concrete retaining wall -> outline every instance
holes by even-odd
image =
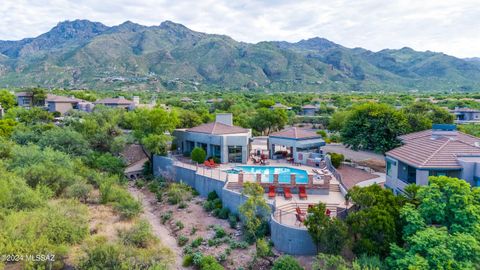
[[[173,163],[172,159],[165,157],[161,157],[155,156],[153,161],[154,175],[157,176],[169,174],[175,182],[182,182],[196,189],[202,197],[206,197],[212,191],[216,191],[219,196],[222,200],[223,206],[229,208],[231,212],[238,214],[238,208],[246,201],[247,197],[238,192],[226,189],[225,182],[201,175],[197,174],[195,170],[172,165]],[[306,229],[298,228],[285,225],[279,223],[274,219],[272,214],[270,221],[271,238],[277,250],[294,255],[316,255],[316,248],[311,238]],[[269,204],[273,212],[275,210],[273,205]]]
[[[306,229],[296,228],[282,224],[278,223],[272,216],[270,221],[271,237],[272,240],[276,249],[282,252],[293,255],[313,255],[317,254],[316,247],[311,238],[311,237]]]

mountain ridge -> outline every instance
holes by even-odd
[[[101,23],[84,20],[73,20],[59,23],[49,31],[36,37],[13,41],[0,41],[0,87],[19,87],[40,86],[50,88],[70,88],[170,90],[202,90],[211,89],[297,91],[407,91],[444,91],[448,90],[471,91],[480,89],[480,61],[476,59],[462,59],[432,51],[420,52],[407,47],[399,49],[386,49],[375,52],[362,48],[348,48],[321,37],[303,39],[297,42],[275,41],[264,41],[256,43],[239,42],[226,35],[210,34],[194,31],[181,24],[166,20],[159,25],[145,26],[130,21],[114,26],[107,26]]]

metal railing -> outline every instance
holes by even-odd
[[[337,171],[335,167],[332,165],[331,160],[329,155],[325,155],[325,159],[324,157],[325,163],[328,169],[337,180],[339,182],[343,196],[344,195],[348,192],[348,190],[345,184],[343,183],[341,174]]]

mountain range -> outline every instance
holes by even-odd
[[[166,21],[157,26],[144,26],[128,21],[116,26],[109,27],[101,23],[85,20],[63,21],[46,33],[34,38],[27,38],[17,41],[0,41],[0,87],[24,87],[39,86],[49,88],[82,89],[161,90],[198,90],[219,89],[242,90],[297,91],[470,91],[480,90],[480,58],[462,59],[432,51],[420,52],[407,47],[400,49],[386,49],[376,52],[360,48],[348,48],[325,39],[317,37],[293,43],[282,41],[266,41],[253,44],[237,41],[227,36],[197,32],[177,23]]]

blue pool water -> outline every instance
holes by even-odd
[[[308,184],[308,175],[306,171],[301,169],[294,168],[288,167],[266,166],[238,166],[231,170],[227,171],[230,173],[237,173],[240,171],[247,173],[251,173],[255,174],[259,173],[262,175],[261,182],[273,182],[273,175],[278,174],[279,183],[290,183],[290,175],[295,173],[296,177],[296,183],[303,184]]]

